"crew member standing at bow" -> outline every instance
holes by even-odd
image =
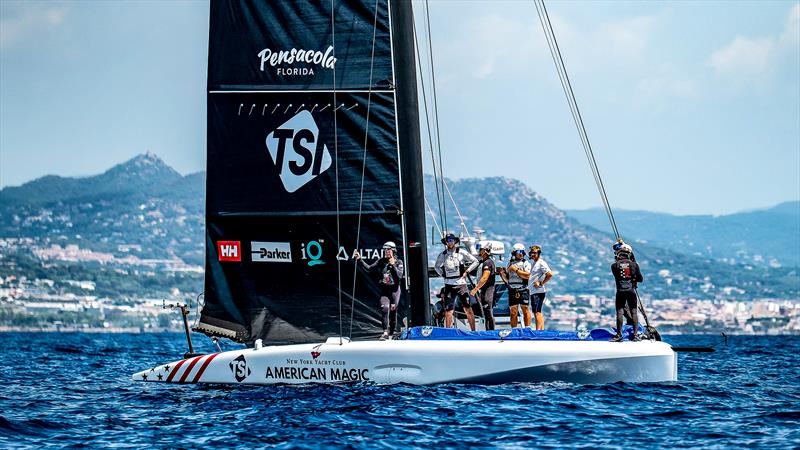
[[[537,245],[532,245],[529,252],[529,256],[532,262],[532,266],[529,279],[529,288],[531,295],[531,308],[534,315],[536,330],[544,330],[544,320],[542,310],[546,293],[545,284],[550,281],[553,275],[548,264],[541,256],[541,247]]]
[[[483,310],[485,323],[485,328],[487,331],[496,329],[493,314],[495,283],[495,264],[491,256],[492,250],[492,244],[488,242],[479,247],[479,254],[482,264],[481,277],[476,285],[469,294],[472,296],[478,295],[478,300]]]
[[[610,339],[613,342],[621,342],[623,338],[622,334],[623,320],[625,309],[627,306],[632,319],[633,332],[632,341],[639,341],[638,328],[638,312],[637,314],[638,302],[636,290],[638,282],[643,282],[643,278],[637,262],[633,260],[633,251],[630,245],[623,243],[616,247],[615,261],[611,266],[611,270],[614,276],[616,284],[616,317],[617,331],[615,336]]]
[[[478,260],[467,251],[460,250],[458,246],[460,239],[452,233],[447,233],[441,242],[446,245],[446,249],[438,255],[434,268],[437,273],[444,278],[443,300],[445,312],[445,325],[448,329],[453,326],[453,312],[458,298],[469,320],[471,329],[475,331],[475,319],[469,302],[466,278],[467,274],[475,269],[479,264]]]
[[[518,306],[522,308],[523,322],[525,327],[530,326],[531,320],[531,316],[529,308],[530,298],[530,293],[528,287],[528,280],[530,276],[531,264],[525,258],[525,248],[523,244],[517,243],[512,248],[512,256],[506,269],[500,272],[501,276],[509,288],[508,292],[510,312],[510,324],[512,328],[516,328],[518,321]]]
[[[401,291],[401,283],[404,273],[403,261],[397,258],[397,252],[395,242],[388,241],[383,246],[383,256],[371,264],[366,263],[361,257],[358,251],[355,252],[354,257],[367,272],[374,272],[378,271],[380,275],[379,283],[380,289],[380,302],[382,313],[382,322],[384,331],[380,339],[384,340],[390,337],[394,333],[397,321],[397,309],[399,304]]]

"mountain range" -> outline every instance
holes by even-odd
[[[783,202],[771,208],[720,216],[704,215],[687,215],[683,216],[643,211],[615,210],[614,215],[622,235],[687,254],[733,262],[744,261],[757,265],[784,266],[800,266],[800,201]],[[599,208],[582,210],[566,210],[568,214],[583,223],[599,230],[609,229],[606,212]]]
[[[182,176],[153,154],[148,153],[116,166],[99,175],[81,178],[47,176],[19,186],[0,189],[0,238],[28,238],[36,248],[74,244],[81,248],[122,257],[133,255],[141,259],[170,259],[201,267],[204,260],[204,172]],[[476,226],[485,229],[487,238],[504,241],[510,247],[513,243],[538,244],[544,248],[544,256],[558,275],[552,283],[555,293],[610,295],[613,291],[609,270],[612,238],[594,227],[590,212],[566,212],[557,208],[521,182],[510,178],[496,177],[476,179],[446,180],[466,224],[462,227],[451,202],[447,204],[447,226],[457,232],[470,233]],[[797,267],[789,267],[791,259],[780,257],[781,268],[759,263],[754,257],[747,260],[715,259],[718,254],[679,251],[671,242],[669,232],[658,235],[657,225],[653,224],[630,234],[641,239],[634,243],[638,260],[647,276],[642,292],[655,298],[724,298],[743,299],[761,297],[797,298],[800,287]],[[106,295],[134,295],[124,289],[145,295],[170,289],[171,279],[151,275],[136,278],[131,270],[114,278],[116,271],[75,262],[61,263],[43,262],[25,245],[0,256],[0,276],[32,270],[29,277],[59,270],[76,279],[92,279],[98,270],[104,271]],[[181,277],[181,291],[202,292],[201,277]],[[433,177],[425,176],[426,195],[429,202],[435,202]],[[717,248],[715,243],[707,244],[698,233],[692,240],[694,246]],[[442,218],[426,214],[430,230],[442,225]],[[432,258],[442,247],[432,238],[428,248]],[[625,224],[622,230],[633,230],[634,225],[620,215],[617,220]],[[792,227],[792,214],[786,214],[787,219],[774,227]],[[737,231],[753,249],[763,244],[747,241],[747,231]],[[795,242],[781,234],[784,241],[776,243],[789,248]],[[736,222],[726,222],[726,227],[736,230]],[[713,220],[708,223],[707,233],[713,233]]]

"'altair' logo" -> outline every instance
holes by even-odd
[[[285,190],[291,194],[327,170],[332,165],[332,160],[329,150],[319,137],[319,129],[313,117],[309,111],[303,110],[290,119],[268,135],[266,139],[266,145],[270,155],[278,170]],[[287,146],[291,146],[291,151],[287,151]]]

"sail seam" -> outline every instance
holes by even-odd
[[[230,94],[253,93],[332,93],[335,91],[331,89],[311,90],[287,90],[278,89],[274,90],[209,90],[208,94]],[[394,89],[382,89],[378,90],[358,89],[337,89],[336,91],[340,93],[395,93]]]

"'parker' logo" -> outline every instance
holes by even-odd
[[[268,135],[266,139],[266,145],[269,153],[279,172],[282,183],[287,192],[292,193],[309,182],[328,169],[332,165],[332,160],[329,150],[319,136],[319,129],[310,112],[305,110],[297,114]],[[287,146],[292,148],[287,152]]]
[[[237,382],[242,382],[245,378],[251,374],[251,370],[247,365],[244,355],[240,355],[229,363],[229,366]]]

